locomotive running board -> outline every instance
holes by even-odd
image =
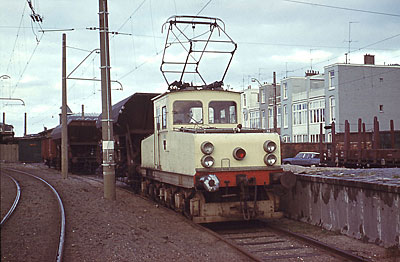
[[[192,217],[193,222],[198,223],[210,223],[214,222],[237,221],[243,221],[244,219],[242,212],[240,210],[240,202],[233,202],[211,203],[205,203],[198,199],[190,199],[190,210]],[[261,213],[258,213],[255,217],[251,217],[251,219],[266,219],[279,218],[283,217],[283,212],[274,211],[274,204],[272,200],[262,200],[257,202],[257,209],[265,211]],[[248,201],[249,210],[253,210],[254,205],[252,201]]]
[[[194,176],[189,175],[170,172],[169,172],[147,168],[141,168],[140,171],[143,177],[144,177],[164,183],[181,187],[186,188],[193,188],[194,186]]]

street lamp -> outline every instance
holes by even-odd
[[[252,79],[251,77],[251,82],[257,82],[261,88],[262,85],[259,80],[253,77]]]
[[[0,78],[3,79],[10,79],[11,77],[7,75],[1,75]]]

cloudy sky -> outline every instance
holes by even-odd
[[[108,2],[110,31],[122,33],[110,36],[111,76],[122,84],[124,89],[112,91],[113,104],[136,92],[166,92],[167,85],[160,71],[160,67],[166,34],[161,32],[162,26],[171,15],[197,15],[217,17],[225,22],[227,34],[237,43],[238,47],[224,83],[234,90],[239,91],[251,84],[250,78],[255,77],[261,82],[272,82],[272,73],[276,70],[278,82],[286,76],[303,76],[305,71],[311,68],[322,72],[325,65],[345,61],[345,54],[349,47],[349,25],[351,26],[350,43],[350,63],[363,63],[363,55],[367,53],[374,54],[376,64],[400,64],[400,4],[398,0],[338,0],[334,1],[316,0],[287,1],[281,0],[256,1],[221,0],[121,0]],[[62,32],[47,30],[75,29],[67,32],[67,68],[68,73],[86,57],[89,51],[99,47],[99,31],[85,29],[89,27],[98,27],[98,0],[77,1],[65,0],[31,0],[35,13],[43,18],[43,23],[33,22],[31,18],[32,11],[26,0],[16,0],[3,2],[0,21],[0,98],[21,98],[25,105],[18,101],[0,100],[0,112],[6,112],[6,123],[14,125],[17,137],[23,135],[24,112],[28,117],[28,133],[32,134],[57,125],[61,102],[61,48]],[[79,113],[83,103],[86,112],[101,112],[100,82],[68,80],[68,104],[74,113]],[[92,54],[71,77],[100,79],[99,54]],[[212,60],[206,68],[222,68],[217,59]],[[189,26],[186,32],[190,35],[192,30]],[[113,84],[113,88],[117,89],[119,85]]]

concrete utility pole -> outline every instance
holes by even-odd
[[[102,101],[102,138],[103,164],[104,196],[106,199],[115,200],[116,196],[115,187],[115,171],[114,152],[113,129],[113,125],[111,117],[111,111],[112,107],[111,100],[111,90],[110,67],[109,51],[108,18],[107,0],[99,0],[99,25],[100,39],[101,79]]]
[[[274,120],[273,124],[274,132],[278,133],[277,126],[277,98],[276,81],[276,72],[273,72],[273,105],[273,114]]]
[[[62,109],[61,124],[62,128],[61,145],[61,170],[62,178],[65,179],[68,177],[68,136],[67,131],[68,133],[67,124],[67,93],[66,89],[67,89],[66,66],[66,35],[65,32],[62,36]]]

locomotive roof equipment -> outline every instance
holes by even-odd
[[[206,89],[220,89],[234,55],[238,45],[233,41],[225,31],[225,25],[222,20],[218,18],[199,16],[172,16],[164,23],[163,28],[168,27],[164,50],[160,69],[168,85],[168,90],[205,88]],[[225,69],[221,71],[217,68],[210,68],[211,64],[226,65]],[[219,81],[213,81],[218,78],[216,73],[223,75]],[[191,32],[187,30],[191,26]]]

